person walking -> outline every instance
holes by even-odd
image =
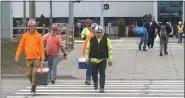
[[[92,64],[92,77],[94,84],[94,89],[97,90],[98,88],[98,72],[99,70],[100,78],[100,93],[104,93],[105,78],[105,76],[106,78],[105,73],[107,62],[107,58],[108,60],[109,67],[110,66],[112,66],[112,44],[109,38],[105,35],[104,36],[103,29],[100,25],[96,26],[95,31],[95,36],[91,37],[87,44],[85,54],[86,63],[88,64]]]
[[[83,57],[84,56],[86,49],[87,44],[90,38],[94,36],[95,36],[95,28],[97,25],[98,24],[94,24],[91,26],[92,30],[93,33],[90,33],[87,37],[83,45],[82,52]],[[86,72],[86,79],[85,83],[86,85],[90,85],[91,83],[92,67],[92,66],[89,62],[88,65]]]
[[[149,29],[148,39],[148,43],[147,44],[148,48],[153,48],[154,44],[155,30],[156,32],[157,26],[157,22],[156,24],[155,19],[156,18],[152,17]]]
[[[164,55],[163,54],[163,50],[164,52],[164,54],[167,55],[168,54],[167,49],[168,45],[167,47],[168,43],[168,36],[171,31],[170,25],[166,23],[166,22],[165,18],[159,28],[159,32],[158,35],[160,39],[160,56]]]
[[[62,40],[60,36],[58,34],[57,36],[58,30],[59,29],[57,25],[52,25],[51,28],[51,34],[50,34],[46,37],[44,41],[46,45],[46,49],[47,53],[48,61],[50,76],[50,80],[52,84],[55,84],[56,78],[57,65],[59,60],[60,48],[61,50],[62,51],[64,55],[64,59],[67,60],[67,56],[65,51],[62,45]]]
[[[36,95],[36,89],[37,83],[36,85],[37,78],[36,74],[37,70],[44,61],[44,46],[43,41],[41,35],[37,32],[36,27],[36,22],[33,20],[29,20],[28,25],[27,23],[28,29],[28,31],[24,34],[23,35],[21,39],[16,52],[15,59],[18,63],[19,59],[19,58],[23,50],[25,50],[26,60],[26,73],[32,85],[31,90],[31,95],[34,96]]]
[[[182,43],[183,33],[184,26],[181,21],[180,21],[177,27],[178,31],[178,43]]]
[[[92,32],[91,26],[93,22],[92,20],[88,19],[86,21],[86,27],[82,30],[81,37],[84,41],[88,35],[89,34]]]
[[[148,32],[144,25],[143,26],[143,21],[141,20],[139,20],[136,27],[132,30],[140,36],[140,41],[138,47],[140,51],[143,43],[144,43],[143,47],[143,51],[147,51],[146,48],[146,46],[148,38]]]

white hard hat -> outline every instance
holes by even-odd
[[[95,28],[95,32],[99,33],[103,33],[103,28],[99,25],[98,24]]]
[[[182,24],[181,20],[180,22],[179,20],[179,24]]]
[[[94,28],[98,25],[95,23],[94,22],[91,26],[92,29],[96,29]]]

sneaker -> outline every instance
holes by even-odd
[[[143,51],[147,51],[144,47]]]
[[[98,88],[98,83],[94,83],[94,89],[97,90]]]
[[[50,83],[55,84],[55,81],[53,80],[50,81],[52,82]]]
[[[36,96],[36,92],[31,92],[31,96]]]
[[[168,52],[166,52],[165,55],[168,55]]]
[[[160,56],[162,56],[162,53],[160,53]]]
[[[140,45],[139,47],[138,47],[140,51],[141,49]]]
[[[101,87],[99,92],[101,93],[104,93],[104,89],[102,88]]]
[[[91,85],[91,81],[86,80],[85,83],[87,85]]]

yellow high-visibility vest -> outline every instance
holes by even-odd
[[[183,30],[184,26],[182,24],[181,28],[178,24],[177,28],[178,26],[178,33],[183,33]]]

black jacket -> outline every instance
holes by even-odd
[[[151,34],[155,35],[153,34],[155,34],[155,29],[157,28],[157,24],[154,20],[154,23],[153,21],[150,27],[150,30]]]

